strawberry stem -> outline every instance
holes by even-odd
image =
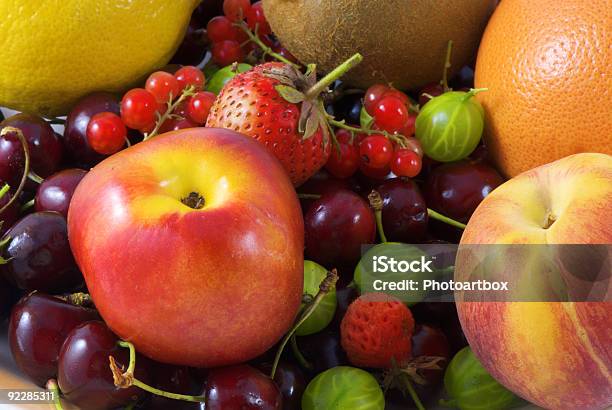
[[[312,100],[320,95],[334,82],[340,78],[350,70],[358,65],[362,62],[363,58],[362,54],[356,53],[351,57],[330,72],[305,92],[306,100]]]

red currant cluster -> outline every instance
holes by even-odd
[[[362,126],[374,132],[369,134],[359,133],[353,135],[348,131],[343,129],[337,130],[336,137],[338,144],[338,149],[336,153],[331,155],[326,165],[327,170],[335,176],[341,178],[349,177],[359,170],[367,176],[375,178],[383,177],[392,172],[397,176],[408,177],[414,177],[421,171],[423,152],[419,142],[413,137],[415,130],[416,113],[410,110],[415,105],[407,95],[398,90],[382,84],[377,84],[370,87],[365,94],[363,105]],[[374,131],[381,131],[380,135]]]
[[[112,112],[102,112],[95,115],[90,119],[87,129],[87,140],[92,149],[101,154],[110,155],[122,149],[128,141],[128,128],[138,131],[143,134],[149,134],[157,128],[160,133],[165,132],[204,125],[211,107],[216,97],[214,93],[202,91],[205,84],[205,77],[202,71],[193,66],[186,66],[181,68],[173,74],[163,71],[158,71],[151,74],[146,81],[145,88],[136,88],[129,90],[122,98],[120,116]]]

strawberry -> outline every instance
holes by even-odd
[[[327,122],[327,115],[319,95],[336,79],[329,75],[317,83],[313,65],[304,75],[296,67],[285,63],[273,62],[260,65],[247,72],[236,75],[224,87],[211,108],[206,126],[228,128],[242,133],[263,143],[281,162],[296,187],[303,183],[325,165],[330,154],[334,137]],[[360,55],[346,66],[335,75],[339,75],[360,61]]]
[[[383,368],[391,368],[396,364],[400,366],[407,363],[411,356],[411,339],[414,329],[414,320],[410,310],[398,299],[383,293],[369,293],[361,296],[350,305],[341,323],[341,344],[352,364],[360,367]]]

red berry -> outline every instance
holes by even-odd
[[[374,118],[376,125],[383,130],[392,133],[396,132],[405,127],[409,120],[409,114],[408,109],[402,100],[394,96],[388,96],[384,95],[374,106],[373,111],[371,114]]]
[[[362,162],[361,161],[359,168],[360,172],[365,176],[374,180],[381,181],[389,178],[390,171],[390,166],[388,165],[382,168],[371,168]]]
[[[392,88],[389,89],[389,90],[384,93],[382,97],[387,97],[392,96],[398,98],[403,102],[406,107],[408,107],[413,104],[408,95],[396,89]]]
[[[187,112],[188,118],[192,121],[197,124],[203,125],[205,123],[211,108],[216,98],[216,94],[209,92],[201,92],[203,91],[197,93],[191,97],[187,106]]]
[[[185,66],[176,71],[174,75],[178,82],[180,87],[181,91],[190,86],[195,86],[196,91],[203,90],[205,83],[205,77],[202,71],[196,67],[192,66]]]
[[[351,137],[350,132],[343,130],[339,130],[336,134],[336,138],[338,142],[338,149],[333,149],[327,162],[325,168],[334,176],[338,178],[347,178],[353,175],[358,170],[360,162],[359,151],[355,144],[351,142]]]
[[[226,17],[232,21],[238,21],[244,18],[250,10],[251,5],[249,0],[224,0],[223,5],[223,10]]]
[[[394,364],[400,366],[405,365],[411,358],[411,340],[415,323],[411,311],[398,299],[383,293],[368,293],[361,296],[350,305],[341,323],[341,345],[346,352],[349,360],[354,366],[377,368],[391,368]]]
[[[177,97],[180,92],[180,87],[176,78],[170,73],[163,71],[158,71],[151,74],[146,81],[145,89],[155,96],[156,100],[160,103],[166,103],[172,99]]]
[[[243,51],[240,45],[237,41],[230,40],[226,40],[218,43],[213,44],[211,52],[213,61],[217,64],[221,66],[226,66],[231,64],[235,62],[242,62],[244,55]]]
[[[189,128],[194,128],[199,126],[187,118],[175,119],[177,118],[171,118],[163,122],[160,128],[160,134],[172,131]]]
[[[422,168],[422,159],[416,152],[409,149],[399,149],[394,154],[391,163],[391,170],[396,176],[408,177],[412,178],[419,174]]]
[[[249,28],[253,31],[257,30],[258,36],[263,36],[271,34],[272,32],[271,28],[265,17],[262,2],[258,1],[259,2],[254,3],[246,14],[246,18]]]
[[[396,132],[400,134],[407,137],[411,137],[415,132],[415,127],[417,115],[414,113],[410,112],[408,118],[408,120],[404,127]]]
[[[376,104],[383,94],[390,90],[389,86],[382,84],[376,84],[367,89],[364,98],[364,106],[367,112],[371,115]]]
[[[241,43],[247,40],[248,38],[246,34],[232,23],[226,16],[217,16],[210,20],[207,25],[207,36],[211,43],[215,43],[227,40],[233,40]]]
[[[126,126],[133,129],[140,130],[150,128],[152,124],[155,124],[156,118],[156,113],[160,107],[154,95],[145,89],[140,88],[136,88],[127,92],[124,96],[121,103],[121,118]]]
[[[369,168],[375,168],[380,169],[388,166],[393,154],[393,146],[389,140],[383,135],[372,135],[364,138],[359,147],[359,153],[362,160]]]
[[[423,151],[420,141],[413,137],[408,137],[410,138],[406,138],[405,143],[407,149],[413,151],[421,158],[422,158],[424,154]]]
[[[124,146],[127,134],[127,130],[125,125],[119,116],[111,112],[101,112],[92,117],[88,124],[86,133],[88,142],[93,150],[101,154],[108,155],[116,153]]]

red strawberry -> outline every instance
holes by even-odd
[[[407,363],[411,356],[411,339],[414,329],[415,322],[409,309],[398,299],[383,293],[369,293],[361,296],[350,305],[341,323],[341,344],[352,364],[361,367],[384,368],[391,368],[395,364],[399,366]]]
[[[312,176],[326,163],[331,151],[333,135],[329,133],[329,129],[323,104],[317,95],[333,82],[333,78],[326,77],[322,83],[316,83],[316,75],[312,69],[304,75],[293,66],[285,63],[272,62],[260,65],[249,71],[233,77],[221,91],[210,111],[206,126],[228,128],[242,133],[259,141],[268,147],[280,161],[288,173],[294,185],[298,186]]]

